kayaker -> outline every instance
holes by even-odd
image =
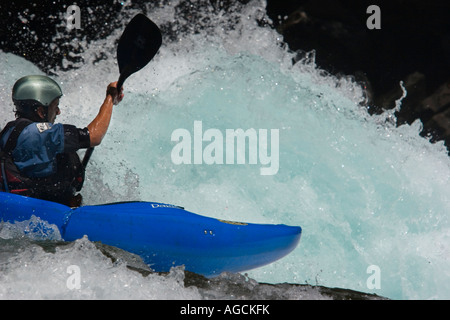
[[[20,78],[13,87],[12,97],[15,107],[16,120],[9,122],[0,134],[1,168],[0,190],[51,201],[62,203],[73,207],[81,204],[81,195],[76,193],[81,190],[84,180],[84,169],[76,151],[85,148],[94,147],[100,144],[108,129],[114,104],[118,104],[123,98],[123,92],[118,93],[115,82],[109,84],[106,91],[106,96],[97,115],[91,123],[85,128],[78,128],[74,125],[54,123],[57,115],[61,113],[59,102],[63,94],[59,85],[52,79],[46,76],[38,75],[31,75]]]

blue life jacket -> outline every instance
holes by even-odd
[[[26,126],[18,137],[15,149],[12,152],[12,156],[17,167],[23,174],[31,178],[38,178],[47,177],[56,173],[56,154],[63,153],[64,147],[64,133],[62,124],[41,123],[33,122]],[[4,146],[14,128],[10,128],[1,138],[0,145]]]
[[[27,119],[20,118],[7,124],[0,134],[0,158],[1,162],[0,181],[0,191],[4,191],[62,203],[66,203],[76,192],[81,190],[84,180],[84,169],[76,152],[65,152],[65,138],[64,125],[47,123],[37,123]]]

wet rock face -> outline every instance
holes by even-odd
[[[424,128],[422,134],[431,137],[431,141],[444,140],[449,148],[450,144],[450,20],[448,16],[450,9],[450,1],[404,1],[400,0],[382,1],[314,0],[268,0],[267,11],[278,31],[283,35],[291,50],[316,51],[316,62],[318,66],[334,74],[354,75],[356,80],[365,83],[368,89],[370,112],[376,113],[395,107],[395,101],[403,95],[399,84],[402,80],[408,93],[406,98],[402,101],[402,109],[397,114],[398,124],[411,123],[418,119],[422,121]],[[366,9],[373,4],[377,5],[380,10],[380,29],[369,29],[367,23],[373,12]]]

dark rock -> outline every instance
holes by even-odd
[[[203,298],[208,300],[215,299],[226,300],[231,299],[236,300],[299,300],[322,299],[345,300],[386,300],[388,299],[377,295],[342,288],[331,288],[319,285],[299,284],[284,283],[276,284],[260,283],[239,273],[223,273],[216,277],[212,278],[207,278],[202,275],[187,271],[182,267],[178,267],[186,288],[194,286],[199,292]],[[96,247],[107,257],[114,263],[120,261],[125,264],[131,270],[139,273],[145,277],[153,273],[153,272],[142,260],[139,256],[120,249],[97,242],[95,242]],[[167,276],[168,272],[159,272],[158,275]],[[59,242],[54,244],[60,246],[69,244]]]
[[[399,84],[402,80],[407,91],[407,97],[402,100],[402,108],[397,114],[399,124],[410,123],[419,118],[425,126],[422,135],[431,135],[431,141],[444,140],[450,147],[450,124],[448,98],[448,83],[450,76],[450,2],[446,1],[394,0],[387,1],[349,0],[268,0],[267,11],[278,31],[283,35],[291,50],[309,51],[316,50],[315,62],[319,67],[333,74],[353,75],[366,84],[369,99],[369,112],[376,113],[395,107],[395,101],[403,95]],[[381,29],[368,29],[366,22],[370,14],[366,13],[368,5],[377,5],[381,12]]]
[[[322,300],[388,300],[387,298],[376,295],[348,289],[324,287],[319,285],[299,284],[284,283],[276,284],[260,283],[241,274],[224,273],[214,278],[209,279],[197,274],[185,271],[185,276],[184,283],[185,287],[195,286],[205,299],[215,299],[262,300],[313,300],[317,299]]]
[[[442,139],[446,141],[448,146],[450,146],[450,79],[449,81],[440,86],[433,94],[422,101],[420,106],[424,111],[424,113],[430,114],[430,117],[425,120],[424,125],[424,132],[431,135],[435,141]]]

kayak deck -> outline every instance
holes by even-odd
[[[218,275],[223,272],[239,272],[249,270],[276,261],[291,252],[298,244],[301,234],[301,228],[286,225],[258,224],[226,221],[202,216],[173,205],[154,202],[126,202],[101,205],[85,206],[72,209],[61,204],[0,192],[0,218],[11,223],[30,219],[33,215],[57,226],[64,241],[72,241],[87,235],[90,241],[98,241],[137,254],[153,269],[158,272],[169,271],[172,266],[184,265],[186,270],[210,277]]]

